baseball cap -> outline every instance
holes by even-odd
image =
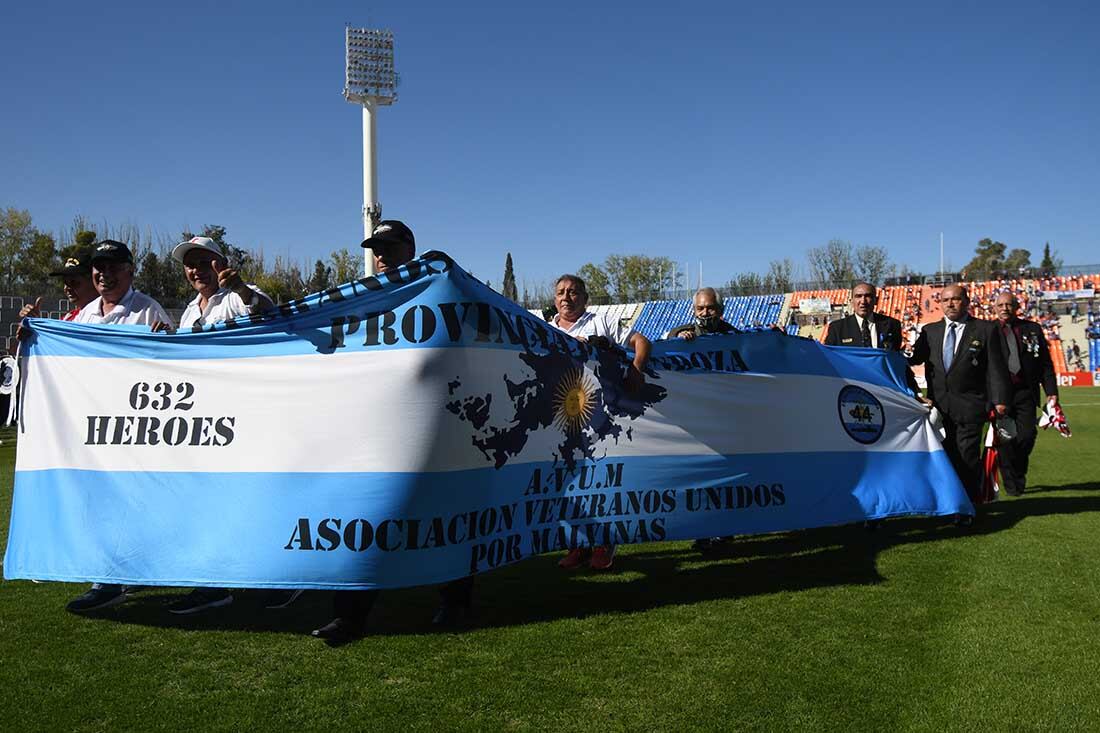
[[[91,258],[92,250],[89,248],[83,248],[73,253],[73,255],[67,258],[60,269],[50,272],[49,275],[55,277],[63,277],[73,275],[90,275],[91,271]]]
[[[195,249],[199,249],[208,251],[216,255],[222,259],[226,259],[225,255],[211,238],[202,236],[196,236],[175,246],[172,251],[172,257],[179,262],[182,263],[186,254]]]
[[[126,244],[115,240],[105,239],[93,245],[93,249],[89,260],[91,264],[104,260],[119,263],[128,263],[133,264],[134,260],[131,252]]]
[[[396,220],[382,220],[374,229],[370,237],[364,240],[360,245],[365,248],[378,249],[396,245],[409,245],[415,250],[415,239],[411,230],[403,222]]]

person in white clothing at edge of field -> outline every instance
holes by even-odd
[[[630,331],[623,335],[620,323],[604,312],[587,311],[588,295],[583,279],[574,274],[566,274],[559,277],[555,284],[554,303],[558,312],[550,321],[551,325],[577,339],[589,342],[598,347],[625,346],[634,350],[635,355],[625,377],[625,386],[628,391],[635,392],[645,384],[644,373],[651,349],[651,342],[640,333]],[[588,548],[574,548],[558,564],[565,569],[576,569],[588,559],[590,569],[605,571],[612,568],[615,550],[615,545],[605,546],[592,547],[590,559]]]

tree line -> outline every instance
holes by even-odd
[[[326,260],[316,259],[311,270],[279,255],[268,261],[263,252],[246,249],[230,241],[224,225],[205,225],[199,232],[183,231],[177,237],[154,233],[131,224],[95,226],[81,216],[58,235],[36,229],[29,211],[9,207],[0,214],[0,294],[61,296],[60,283],[48,275],[78,248],[109,237],[130,244],[137,266],[135,286],[169,308],[181,308],[195,295],[179,264],[170,257],[172,246],[196,235],[211,237],[247,281],[256,284],[278,303],[330,288],[358,277],[362,271],[362,254],[344,249],[334,250]],[[803,264],[789,258],[772,260],[764,272],[744,271],[711,283],[728,295],[753,295],[847,287],[861,280],[881,285],[888,278],[917,274],[909,267],[892,262],[887,248],[877,245],[854,246],[849,240],[832,239],[822,246],[807,248]],[[586,280],[592,303],[636,302],[684,296],[685,275],[670,257],[633,254],[611,254],[601,262],[587,262],[575,272]],[[1063,262],[1046,242],[1040,264],[1033,268],[1029,249],[1008,249],[1005,244],[986,237],[978,242],[973,259],[957,274],[968,280],[987,280],[1002,277],[1051,275],[1057,273]],[[501,293],[528,308],[547,308],[553,305],[553,282],[517,287],[512,254],[507,252]]]
[[[194,290],[185,279],[182,266],[171,257],[171,250],[178,243],[196,236],[211,237],[247,282],[255,283],[278,304],[355,279],[362,273],[362,254],[347,250],[334,250],[326,260],[316,260],[311,271],[305,273],[299,264],[278,255],[270,261],[264,253],[244,248],[228,240],[226,227],[206,224],[198,233],[186,230],[175,236],[154,233],[131,224],[113,226],[107,223],[96,225],[81,217],[75,218],[71,226],[57,235],[37,229],[28,211],[9,207],[0,213],[0,294],[62,297],[59,279],[48,276],[78,250],[102,239],[113,239],[127,243],[134,255],[136,267],[135,287],[168,308],[181,308],[194,297]]]

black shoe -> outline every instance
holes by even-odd
[[[431,622],[433,626],[444,628],[452,628],[459,625],[469,618],[472,614],[469,606],[464,606],[444,603],[440,605],[433,617]]]
[[[864,529],[869,532],[873,532],[877,530],[881,523],[882,519],[873,519],[871,520],[866,520],[863,525]]]
[[[974,515],[957,514],[954,521],[955,526],[963,528],[968,528],[972,526],[974,521]]]
[[[108,608],[123,602],[129,597],[124,586],[113,584],[96,584],[92,585],[88,591],[69,602],[66,607],[68,611],[76,613],[88,612]]]
[[[311,632],[312,636],[323,640],[331,646],[338,646],[361,638],[365,633],[364,626],[347,620],[341,617],[336,617],[327,624]]]
[[[274,589],[269,593],[265,603],[265,608],[270,609],[282,609],[288,607],[298,599],[304,591],[303,589]]]
[[[181,599],[171,604],[168,608],[169,612],[179,615],[184,615],[196,613],[206,610],[231,605],[234,598],[228,589],[214,588],[197,588]]]

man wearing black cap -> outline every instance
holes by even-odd
[[[112,240],[104,240],[93,245],[90,259],[92,279],[98,296],[85,305],[73,320],[79,323],[104,324],[131,324],[152,325],[158,322],[170,322],[169,316],[156,301],[132,287],[134,272],[133,256],[125,244]],[[67,609],[73,612],[88,612],[117,605],[129,597],[129,590],[121,585],[96,583],[86,592],[69,602]]]
[[[134,275],[134,260],[129,248],[123,243],[108,239],[94,244],[91,257],[92,277],[99,296],[86,305],[74,320],[79,323],[106,324],[131,324],[152,325],[156,323],[171,323],[171,319],[163,308],[156,301],[132,287]]]
[[[360,637],[365,633],[367,618],[379,594],[379,590],[358,590],[354,591],[335,591],[333,601],[334,618],[324,626],[314,630],[311,634],[333,646],[344,644]],[[415,257],[415,241],[412,231],[402,222],[395,220],[382,220],[374,229],[372,235],[361,243],[362,247],[372,251],[376,274],[380,274],[403,265]],[[450,626],[458,623],[470,609],[473,584],[473,576],[469,576],[447,583],[440,590],[441,604],[431,622],[439,626]]]
[[[73,308],[61,320],[73,321],[80,310],[98,296],[97,292],[92,280],[90,258],[92,249],[86,248],[74,252],[72,257],[67,258],[62,268],[48,274],[53,277],[62,277],[64,294]],[[41,296],[34,303],[25,305],[19,313],[19,318],[40,317]],[[21,324],[17,331],[17,337],[23,338],[26,333]]]

